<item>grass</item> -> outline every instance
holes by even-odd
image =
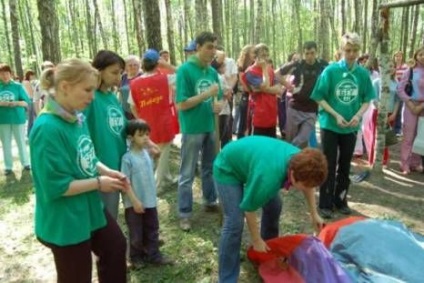
[[[149,266],[141,270],[129,272],[129,282],[195,282],[208,283],[217,281],[217,251],[220,229],[220,215],[203,212],[199,179],[196,177],[194,187],[193,229],[189,233],[182,232],[178,227],[176,186],[168,188],[159,194],[160,236],[165,242],[161,251],[176,261],[176,265],[168,267],[157,267]],[[34,237],[33,228],[34,194],[29,176],[22,179],[18,171],[16,180],[0,178],[0,236],[3,240],[0,244],[0,282],[55,282],[56,277],[53,259],[50,251],[39,243]],[[351,186],[349,200],[355,214],[378,218],[403,221],[407,226],[417,232],[424,233],[424,212],[422,208],[424,203],[424,174],[414,174],[406,178],[393,174],[385,174],[380,177],[371,176],[367,181]],[[283,195],[283,212],[280,229],[280,234],[312,233],[306,206],[301,193],[295,190],[291,190]],[[243,242],[240,282],[260,282],[256,268],[246,259],[245,252],[249,242],[249,236],[245,227]],[[178,148],[172,147],[171,170],[177,174],[178,164]],[[123,220],[123,211],[121,211],[118,221],[126,235],[127,230]],[[397,178],[395,183],[386,177]]]

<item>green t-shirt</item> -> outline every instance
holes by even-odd
[[[121,164],[121,159],[127,149],[126,142],[125,129],[126,121],[122,107],[114,93],[110,92],[105,93],[98,90],[96,90],[94,99],[90,105],[84,110],[86,117],[88,126],[92,140],[94,144],[96,154],[100,161],[111,169],[120,170]]]
[[[186,63],[185,63],[178,68],[176,76],[176,102],[180,103],[207,90],[214,83],[220,85],[218,74],[211,66],[203,67],[199,64],[199,60],[197,56],[191,56]],[[179,111],[179,118],[181,133],[186,134],[196,134],[212,132],[215,130],[215,122],[213,110],[213,98],[210,98],[189,109]],[[221,99],[222,95],[222,90],[220,86],[218,99]]]
[[[299,153],[300,149],[286,142],[277,139],[261,136],[250,136],[227,144],[216,158],[214,163],[213,174],[216,182],[229,185],[244,184],[244,193],[240,208],[245,211],[255,211],[264,205],[271,199],[276,196],[279,190],[283,187],[283,183],[287,178],[289,162],[293,155]]]
[[[70,183],[75,180],[91,178],[97,175],[96,163],[97,159],[87,126],[83,124],[67,122],[60,117],[50,113],[42,113],[36,120],[30,135],[31,161],[36,200],[35,211],[35,235],[46,242],[62,246],[75,244],[89,239],[93,231],[105,226],[106,222],[104,214],[104,207],[98,191],[93,191],[72,196],[63,196],[69,188]]]
[[[328,66],[323,72],[315,86],[310,98],[318,102],[322,100],[326,101],[336,112],[343,116],[345,120],[349,122],[358,111],[363,103],[368,103],[376,97],[375,92],[370,77],[369,71],[355,63],[353,67],[349,70],[344,59]],[[344,134],[350,133],[358,131],[360,124],[355,127],[349,127],[343,128],[338,126],[335,118],[321,107],[319,110],[319,122],[321,128]]]
[[[6,84],[0,81],[0,102],[24,101],[28,103],[31,103],[26,92],[24,88],[21,84],[14,81],[10,81],[10,82]],[[10,107],[4,106],[0,106],[0,124],[24,124],[26,121],[26,108],[21,106]]]

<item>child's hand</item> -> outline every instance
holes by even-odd
[[[144,213],[144,208],[141,202],[137,200],[133,203],[131,204],[133,204],[133,208],[135,212],[140,214]]]

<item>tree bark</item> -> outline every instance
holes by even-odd
[[[117,24],[116,24],[115,5],[115,0],[111,0],[111,9],[110,14],[112,22],[112,34],[114,50],[118,53],[121,53],[120,43],[120,39],[118,35]]]
[[[162,50],[162,46],[161,27],[159,19],[160,19],[160,15],[159,2],[155,1],[143,0],[144,15],[144,19],[146,31],[147,43],[148,48],[153,48],[157,50]]]
[[[245,29],[245,31],[249,30],[250,32],[250,37],[249,41],[254,44],[258,44],[260,42],[255,41],[255,19],[254,4],[254,0],[250,0],[250,8],[249,6],[250,14],[250,24],[249,29]]]
[[[224,38],[222,34],[222,25],[223,20],[222,5],[222,1],[220,0],[211,0],[212,21],[212,25],[213,33],[217,36],[218,40],[218,44],[224,46]],[[229,28],[229,24],[227,23],[226,27]]]
[[[55,0],[37,0],[37,4],[39,13],[39,19],[41,30],[43,61],[47,60],[51,61],[56,64],[61,61],[61,56],[60,49],[61,51],[59,36],[59,23],[57,15],[56,10]]]
[[[297,32],[298,36],[297,37],[297,49],[296,47],[297,52],[302,53],[303,37],[301,23],[300,15],[300,11],[301,7],[300,2],[295,0],[294,3],[294,16],[295,22],[294,20],[295,25],[297,28]]]
[[[416,41],[417,33],[419,18],[420,10],[420,6],[415,6],[414,9],[413,23],[412,25],[411,40],[410,45],[409,58],[412,58],[414,54]]]
[[[404,55],[408,54],[407,53],[408,40],[409,30],[411,22],[409,20],[409,13],[410,7],[405,7],[403,8],[405,11],[405,21],[402,22],[403,35],[402,42],[402,49],[401,49]]]
[[[26,12],[27,20],[29,24],[29,30],[31,41],[32,49],[34,53],[33,54],[35,57],[35,61],[31,64],[34,71],[37,72],[38,65],[37,62],[39,62],[39,53],[36,44],[34,36],[34,31],[31,12],[31,9],[30,9],[28,0],[25,0],[25,8]]]
[[[358,33],[358,34],[363,32],[362,25],[363,20],[362,17],[362,2],[361,0],[357,0],[356,2],[355,0],[355,5],[354,9],[355,13],[355,21],[353,30]]]
[[[369,22],[368,15],[368,1],[365,1],[364,8],[363,28],[363,40],[362,49],[364,53],[367,51],[367,46],[368,28],[368,20]]]
[[[142,54],[145,49],[143,34],[142,20],[141,13],[141,7],[142,3],[138,0],[132,0],[134,12],[134,23],[136,35],[138,50],[138,54]],[[146,11],[143,12],[146,13]]]
[[[329,2],[326,0],[320,0],[320,10],[321,14],[320,25],[320,41],[322,45],[321,46],[321,56],[324,60],[329,61],[330,57],[330,53],[329,36],[330,36],[329,31],[329,15],[331,12],[328,6]]]
[[[132,49],[131,48],[131,41],[129,33],[129,26],[128,21],[129,23],[128,14],[127,4],[126,0],[123,0],[124,10],[124,14],[125,28],[125,32],[127,43],[127,51],[130,55]]]
[[[372,5],[372,14],[371,19],[372,17],[371,26],[371,42],[369,50],[370,60],[371,63],[374,57],[375,59],[376,50],[379,43],[378,26],[379,13],[378,12],[378,4],[379,0],[373,0]]]
[[[402,0],[400,1],[392,1],[389,3],[383,3],[379,5],[379,8],[387,7],[388,8],[404,7],[411,6],[415,5],[424,4],[424,0]]]
[[[255,21],[254,40],[255,43],[257,43],[261,42],[261,35],[263,16],[263,1],[261,0],[257,0],[257,9]]]
[[[342,28],[342,34],[343,36],[346,32],[346,19],[345,4],[345,0],[341,0],[341,7],[340,5],[341,10],[341,14]]]
[[[103,44],[103,45],[105,49],[109,49],[108,46],[108,42],[103,26],[102,22],[98,5],[97,0],[93,0],[94,7],[95,13],[95,17],[97,24],[98,22],[99,30]]]
[[[9,7],[10,17],[12,36],[12,40],[14,52],[13,53],[14,55],[15,73],[22,81],[23,75],[23,71],[21,57],[21,49],[19,41],[19,28],[17,11],[16,6],[16,0],[9,0]]]
[[[208,25],[208,21],[207,4],[207,0],[195,0],[195,9],[196,29],[196,36],[201,32],[209,30]]]
[[[167,29],[167,37],[169,49],[170,56],[170,60],[171,64],[176,65],[175,49],[174,38],[174,34],[173,23],[171,5],[171,1],[169,0],[165,0],[166,15]]]
[[[67,26],[71,27],[70,36],[71,39],[74,47],[76,58],[80,57],[79,43],[78,40],[79,37],[78,32],[78,28],[76,22],[75,12],[76,10],[74,1],[68,1],[68,6],[67,6],[70,19],[70,24]]]

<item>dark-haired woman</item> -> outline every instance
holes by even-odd
[[[121,76],[125,66],[125,60],[112,51],[102,50],[97,53],[91,65],[99,71],[99,84],[94,96],[92,103],[86,108],[85,113],[91,137],[95,150],[97,156],[102,163],[114,170],[120,170],[121,159],[127,148],[124,130],[126,123],[126,119],[121,105],[113,91],[114,88],[120,86]],[[112,192],[110,193],[102,193],[102,198],[107,209],[111,216],[116,219],[118,214],[119,200],[119,192]]]

